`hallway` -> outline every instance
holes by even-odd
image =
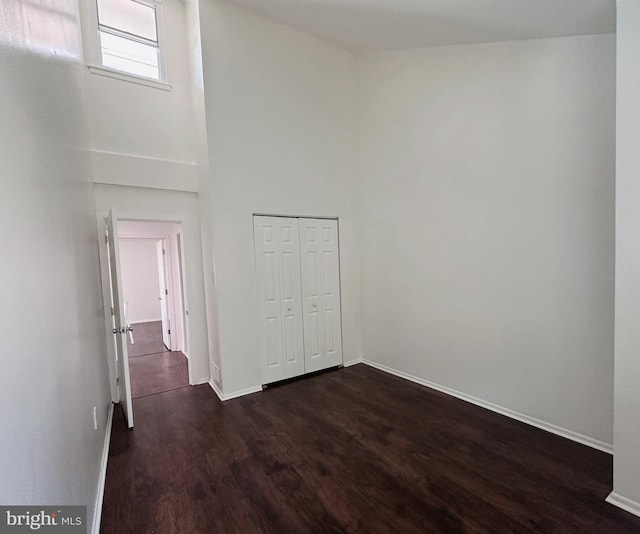
[[[179,388],[189,385],[187,357],[180,351],[168,351],[162,340],[162,326],[160,321],[134,324],[134,344],[127,338],[132,395],[134,399]]]

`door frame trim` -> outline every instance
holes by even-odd
[[[252,214],[253,217],[275,217],[286,218],[307,219],[311,219],[334,220],[339,221],[339,216],[326,216],[304,215],[291,215],[279,214],[259,213],[257,212]]]

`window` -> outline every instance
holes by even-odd
[[[102,66],[130,74],[160,81],[163,77],[160,45],[158,35],[160,4],[153,0],[97,0],[98,16],[98,31]]]

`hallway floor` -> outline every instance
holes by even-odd
[[[188,370],[188,362],[186,357],[181,351],[168,351],[162,340],[162,330],[161,321],[156,322],[134,324],[134,344],[127,338],[128,346],[132,396],[134,399],[171,390],[189,385]]]
[[[120,409],[116,410],[109,456],[101,534],[190,533],[318,533],[323,532],[482,533],[640,533],[640,519],[605,502],[612,485],[612,456],[361,364],[296,381],[258,393],[222,403],[207,384],[135,399],[136,427],[128,432]]]

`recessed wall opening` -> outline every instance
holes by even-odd
[[[118,226],[123,287],[127,324],[133,328],[127,335],[132,394],[133,399],[188,385],[188,363],[184,333],[182,286],[180,274],[178,245],[181,227],[175,223],[121,221]]]

